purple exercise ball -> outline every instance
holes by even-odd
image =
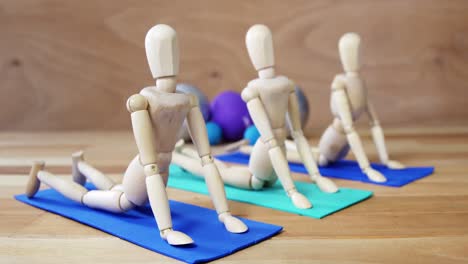
[[[243,138],[243,134],[246,128],[252,124],[252,121],[249,115],[246,103],[242,99],[240,93],[233,91],[226,91],[217,95],[211,102],[211,120],[216,123],[221,127],[223,134],[223,138],[228,141],[235,141]]]

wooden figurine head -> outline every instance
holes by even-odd
[[[269,28],[264,25],[258,24],[251,27],[248,31],[246,35],[246,44],[248,52],[250,58],[252,63],[257,71],[263,69],[275,66],[274,65],[274,54],[273,47],[272,34]]]
[[[358,72],[360,68],[359,56],[360,36],[356,33],[345,33],[340,39],[338,44],[341,61],[345,72]]]
[[[145,46],[147,58],[152,75],[155,79],[163,77],[174,76],[178,74],[179,70],[179,51],[176,31],[168,25],[158,24],[150,29],[146,35],[145,42]]]

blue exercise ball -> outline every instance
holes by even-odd
[[[205,121],[209,121],[211,115],[210,110],[210,106],[209,101],[207,97],[200,89],[193,85],[185,83],[178,83],[176,87],[176,91],[180,93],[191,94],[196,95],[198,99],[200,107],[200,109],[205,120]]]
[[[241,139],[246,128],[252,124],[252,121],[249,114],[246,103],[242,99],[240,93],[233,91],[224,91],[216,96],[211,103],[211,107],[212,121],[216,122],[222,129],[224,139],[228,141],[235,141]]]
[[[302,127],[303,129],[306,125],[309,117],[309,102],[306,96],[300,87],[296,85],[295,89],[295,93],[298,99],[300,115],[300,118]]]
[[[244,139],[246,139],[249,141],[249,145],[254,145],[259,138],[260,136],[260,134],[258,130],[255,125],[251,125],[245,130],[244,135]]]
[[[207,122],[206,124],[206,128],[210,145],[215,145],[219,144],[222,140],[222,130],[220,126],[214,122]]]
[[[176,87],[176,92],[187,94],[192,94],[196,96],[197,96],[199,103],[200,109],[204,118],[205,122],[209,121],[211,115],[210,110],[210,106],[208,98],[203,93],[200,89],[193,85],[185,83],[179,83]],[[191,140],[186,121],[184,121],[184,123],[179,135],[179,138],[181,138],[187,141]]]

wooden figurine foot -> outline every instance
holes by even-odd
[[[239,219],[231,215],[231,214],[227,212],[219,215],[219,220],[223,223],[224,223],[226,230],[232,233],[243,233],[247,231],[248,227]]]
[[[321,166],[327,166],[329,162],[328,161],[324,155],[320,154],[318,160],[318,165]]]
[[[169,244],[175,246],[179,246],[192,244],[195,242],[189,236],[179,231],[176,231],[172,229],[167,229],[162,231],[161,232],[161,237],[166,240]]]
[[[40,180],[39,180],[37,175],[39,171],[44,169],[45,163],[46,162],[40,161],[33,163],[29,176],[29,179],[26,187],[26,191],[25,194],[26,194],[28,198],[32,198],[37,192],[40,186]]]
[[[368,168],[364,170],[364,172],[370,180],[374,181],[375,182],[386,182],[387,180],[381,173],[371,168]]]
[[[78,164],[79,162],[84,160],[84,153],[83,151],[79,151],[72,154],[72,175],[73,181],[81,185],[84,185],[86,182],[86,177],[79,171]]]

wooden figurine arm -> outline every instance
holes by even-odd
[[[373,140],[377,150],[379,157],[380,161],[384,164],[388,164],[389,158],[385,142],[383,131],[381,127],[373,106],[369,100],[368,99],[366,111],[368,115],[370,123]]]
[[[369,99],[367,99],[366,108],[366,112],[369,118],[370,127],[371,126],[380,126],[378,118],[372,104]]]
[[[367,105],[366,111],[369,117],[371,128],[372,137],[378,153],[380,161],[384,164],[393,169],[401,169],[405,167],[404,165],[396,161],[390,160],[386,146],[384,134],[379,122],[377,115],[369,99]]]
[[[298,193],[291,176],[288,163],[284,153],[277,141],[273,133],[269,120],[269,118],[259,97],[258,92],[248,87],[242,91],[242,99],[246,102],[249,113],[260,134],[260,140],[266,144],[269,149],[268,153],[274,169],[286,193],[291,197],[296,206],[303,208],[309,208],[311,204],[307,201],[299,201],[299,196],[302,196]]]
[[[334,101],[332,102],[337,108],[339,118],[342,124],[347,137],[348,142],[358,162],[360,167],[363,171],[367,171],[371,166],[365,153],[359,136],[355,130],[353,125],[353,121],[350,104],[349,103],[345,88],[345,82],[340,76],[336,76],[332,84],[332,96]]]
[[[147,109],[148,105],[147,99],[143,96],[139,94],[135,94],[130,97],[127,101],[127,108],[131,115],[132,124],[133,132],[139,153],[140,162],[145,168],[145,172],[146,176],[154,175],[159,173],[159,170],[156,165],[157,161],[157,152],[154,140],[154,134],[151,120]],[[147,171],[147,166],[153,167]]]
[[[299,105],[297,97],[293,89],[289,95],[288,110],[288,121],[290,122],[291,134],[296,144],[296,147],[300,157],[311,177],[313,179],[320,176],[320,174],[309,145],[307,140],[303,134],[302,127],[300,119]]]
[[[289,95],[288,110],[288,121],[290,122],[291,134],[294,139],[295,143],[299,156],[307,170],[311,178],[318,186],[321,190],[326,192],[333,193],[339,190],[338,188],[332,181],[321,176],[319,171],[315,160],[312,153],[312,150],[307,140],[303,134],[302,127],[300,120],[300,116],[298,100],[294,89],[294,85],[292,85],[292,90]]]
[[[336,105],[339,118],[341,122],[346,133],[354,131],[352,114],[352,110],[350,106],[345,88],[345,84],[341,77],[335,77],[335,78],[332,84],[332,91],[333,103]]]
[[[223,222],[222,215],[229,214],[229,211],[223,182],[218,169],[212,157],[204,120],[198,104],[196,97],[192,96],[191,101],[192,107],[187,116],[187,121],[190,134],[200,157],[205,178],[211,198],[221,221]]]
[[[133,132],[139,153],[139,159],[144,171],[148,197],[162,238],[168,239],[168,234],[171,233],[172,227],[172,222],[167,194],[165,190],[165,184],[160,172],[157,162],[158,155],[154,139],[153,129],[151,119],[148,110],[148,102],[146,98],[140,94],[136,94],[127,99],[127,108],[131,115]]]
[[[269,118],[266,112],[262,102],[259,97],[258,92],[251,88],[247,87],[242,92],[242,99],[246,102],[249,113],[255,125],[259,131],[261,140],[266,143],[273,141],[272,143],[276,143],[275,137],[269,121]]]
[[[204,119],[200,109],[198,100],[195,96],[191,95],[190,98],[191,104],[191,108],[187,116],[187,122],[189,130],[190,135],[200,157],[205,157],[203,156],[211,155],[211,150],[209,142]]]

